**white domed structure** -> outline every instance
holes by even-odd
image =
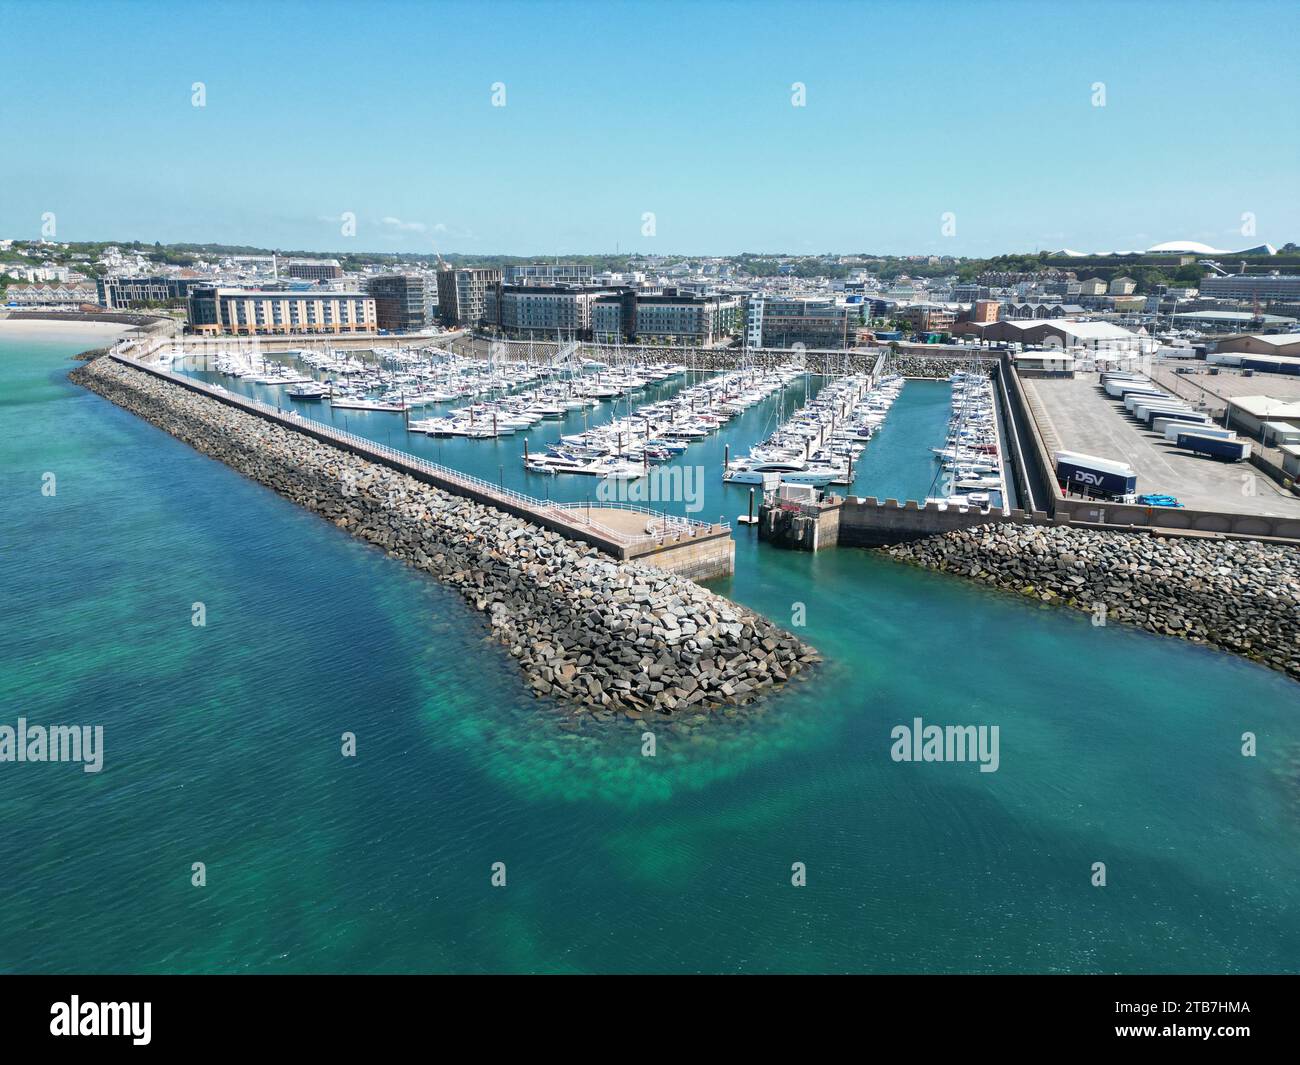
[[[1155,245],[1147,249],[1147,254],[1188,254],[1205,255],[1230,254],[1222,250],[1213,248],[1203,243],[1192,241],[1170,241]]]

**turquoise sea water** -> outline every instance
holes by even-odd
[[[66,380],[68,356],[90,342],[8,340],[0,339],[0,721],[103,724],[106,762],[99,775],[69,765],[0,763],[0,971],[981,971],[1295,971],[1300,968],[1300,689],[1286,678],[1225,655],[1035,606],[851,549],[807,555],[769,550],[738,530],[737,575],[714,587],[786,625],[803,603],[807,636],[828,658],[815,681],[795,684],[758,720],[692,737],[661,729],[656,759],[640,757],[640,727],[574,737],[523,690],[517,670],[458,597]],[[926,448],[947,417],[944,385],[907,385],[887,429],[865,457],[855,492],[915,496],[933,472]],[[971,764],[894,764],[889,729],[918,717],[933,723],[999,725],[1001,768],[983,775]],[[518,477],[517,442],[466,441],[441,461]],[[748,493],[717,483],[723,437],[687,453],[708,468],[705,507],[735,517]],[[771,410],[756,408],[726,430],[739,452],[770,429]],[[357,733],[358,758],[339,757],[341,732]],[[1259,757],[1241,757],[1240,735],[1259,736]],[[506,862],[507,887],[490,887],[491,863]],[[1089,885],[1094,861],[1107,863],[1108,887]],[[807,863],[808,887],[790,886],[794,861]],[[194,861],[207,863],[207,887],[190,886]],[[192,603],[206,604],[207,627],[191,626]],[[40,494],[43,473],[57,475],[57,496]]]

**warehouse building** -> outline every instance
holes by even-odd
[[[1190,326],[1206,332],[1230,332],[1235,334],[1252,329],[1285,331],[1296,327],[1297,319],[1291,317],[1242,311],[1207,310],[1203,309],[1172,314],[1173,321],[1180,327]]]
[[[1265,432],[1265,423],[1278,423],[1300,428],[1300,401],[1277,399],[1263,395],[1230,397],[1226,401],[1225,425],[1259,439]],[[1279,431],[1275,427],[1274,436]]]
[[[1300,357],[1300,333],[1270,334],[1256,334],[1246,333],[1221,338],[1214,342],[1213,351],[1219,353],[1239,353],[1243,354]]]
[[[1020,377],[1056,377],[1073,378],[1076,370],[1076,360],[1074,356],[1056,349],[1050,350],[1034,350],[1016,353],[1011,356],[1015,370]]]
[[[1300,445],[1285,444],[1280,447],[1282,455],[1283,470],[1293,481],[1300,482]]]
[[[1096,351],[1119,352],[1137,352],[1152,345],[1150,339],[1108,322],[1060,320],[1018,321],[1003,320],[986,324],[971,322],[959,324],[955,332],[974,336],[988,343],[1017,343],[1027,347],[1080,347]]]

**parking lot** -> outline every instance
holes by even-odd
[[[1243,376],[1240,371],[1232,368],[1222,368],[1218,374],[1211,375],[1203,363],[1194,363],[1197,372],[1189,374],[1178,374],[1166,364],[1157,364],[1150,375],[1157,384],[1195,406],[1198,401],[1204,401],[1208,412],[1220,417],[1225,405],[1224,400],[1241,396],[1265,395],[1278,400],[1300,402],[1300,377],[1276,374],[1258,374]]]
[[[1022,384],[1036,419],[1041,423],[1049,452],[1062,449],[1129,463],[1137,473],[1137,493],[1162,493],[1174,496],[1188,509],[1300,517],[1300,498],[1284,490],[1247,462],[1227,463],[1180,450],[1133,419],[1120,402],[1109,397],[1099,388],[1097,375],[1089,373],[1073,379],[1061,378],[1022,379]],[[1273,394],[1272,382],[1257,377],[1236,379],[1250,388],[1229,394]],[[1197,384],[1228,383],[1227,375],[1195,379]],[[1190,400],[1194,394],[1189,384],[1181,393]],[[1223,405],[1210,397],[1210,409]]]

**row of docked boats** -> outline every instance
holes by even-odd
[[[940,465],[934,483],[941,486],[940,491],[931,495],[926,501],[940,504],[984,508],[1005,498],[995,396],[991,378],[977,370],[956,371],[949,377],[952,387],[952,409],[947,436],[943,446],[931,449]]]
[[[549,367],[466,358],[434,348],[412,350],[374,349],[374,361],[363,360],[357,352],[339,353],[328,347],[317,351],[303,349],[272,354],[295,359],[322,377],[269,358],[258,350],[226,352],[215,360],[215,372],[259,385],[286,387],[288,397],[298,400],[327,400],[340,409],[401,411],[488,394],[509,392],[550,380],[561,371]]]
[[[434,348],[406,351],[375,349],[376,362],[357,368],[353,360],[330,361],[326,352],[315,356],[311,363],[321,372],[333,374],[326,383],[331,390],[330,403],[341,409],[385,410],[399,412],[537,386],[551,377],[548,368],[518,363],[503,363],[463,357]]]
[[[465,437],[473,439],[488,439],[510,435],[529,428],[544,420],[559,420],[572,413],[590,410],[603,402],[616,401],[685,372],[685,366],[665,364],[641,367],[613,369],[602,368],[593,374],[572,375],[522,392],[503,395],[452,410],[444,416],[411,421],[408,428],[440,437]]]
[[[236,377],[252,384],[279,386],[291,386],[315,381],[311,375],[299,372],[284,364],[262,360],[255,361],[251,355],[244,355],[238,352],[217,356],[214,365],[215,371],[223,376]]]
[[[749,455],[728,463],[723,475],[724,483],[759,485],[772,491],[781,483],[820,487],[853,482],[855,462],[872,436],[883,423],[905,382],[900,375],[888,375],[874,385],[866,375],[854,374],[832,381],[766,439],[752,448]]]
[[[784,388],[803,371],[797,367],[785,366],[772,370],[744,369],[725,373],[679,391],[670,398],[638,406],[604,424],[579,433],[562,435],[559,440],[549,445],[545,454],[524,454],[523,461],[528,472],[547,475],[574,474],[619,480],[634,480],[647,474],[652,465],[666,462],[685,452],[690,445],[711,435],[737,415]]]
[[[509,427],[503,424],[530,410],[548,418],[624,395],[685,371],[685,366],[663,362],[615,369],[593,365],[598,372],[573,374],[571,368],[553,365],[466,358],[435,347],[408,349],[375,348],[369,352],[338,352],[330,347],[267,352],[255,347],[225,352],[214,361],[217,373],[260,385],[285,387],[288,398],[301,401],[327,400],[338,409],[400,412],[471,399],[469,406],[449,413],[447,422],[438,426],[443,435],[508,435]],[[499,405],[498,431],[490,433],[484,429]],[[305,372],[276,359],[288,358],[305,365]]]

